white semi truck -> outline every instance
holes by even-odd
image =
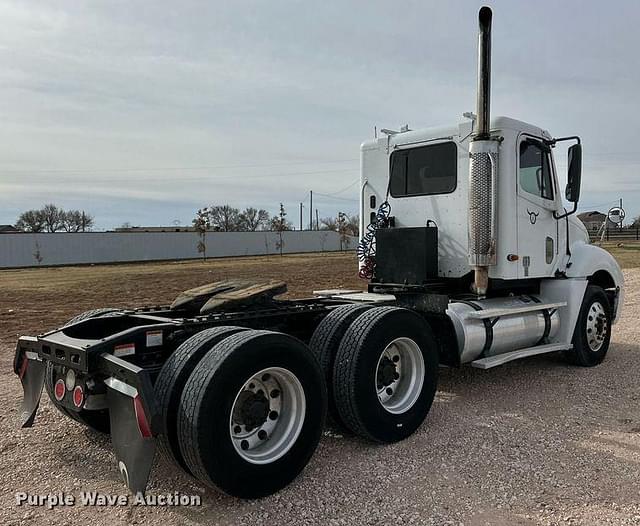
[[[594,367],[606,357],[612,329],[623,302],[623,273],[608,252],[589,244],[588,234],[575,215],[580,192],[581,148],[579,137],[554,137],[541,128],[506,117],[489,119],[491,10],[484,6],[479,13],[479,66],[477,111],[461,124],[447,128],[391,132],[362,145],[360,275],[368,280],[367,291],[323,290],[310,299],[280,300],[274,297],[285,290],[284,283],[217,282],[184,292],[170,305],[123,310],[106,308],[83,313],[62,327],[38,336],[23,336],[18,341],[13,368],[23,384],[22,426],[32,426],[44,387],[60,414],[111,436],[118,467],[131,491],[144,491],[157,445],[186,473],[241,498],[265,496],[285,486],[302,471],[319,442],[328,409],[336,425],[375,442],[389,443],[408,437],[423,423],[435,396],[439,365],[490,368],[518,358],[561,351],[572,364]],[[555,145],[570,140],[566,197],[570,210],[564,206],[553,157]]]

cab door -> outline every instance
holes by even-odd
[[[559,199],[553,162],[550,147],[539,138],[522,134],[518,143],[517,198],[518,266],[518,278],[532,278],[553,276],[558,264],[559,254],[559,225],[553,214],[558,211],[557,199]]]

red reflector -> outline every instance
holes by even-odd
[[[152,437],[151,429],[147,420],[145,412],[139,395],[134,396],[134,406],[135,414],[138,426],[140,433],[143,438],[148,438]]]
[[[59,379],[55,384],[54,391],[54,393],[56,400],[60,401],[64,398],[66,389],[65,387],[65,383],[63,379]]]
[[[75,406],[79,408],[83,406],[82,405],[84,400],[84,395],[83,390],[81,386],[76,386],[73,391],[73,402]]]
[[[27,368],[29,360],[25,356],[20,367],[19,374],[19,378],[21,379],[23,378]]]

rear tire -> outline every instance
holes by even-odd
[[[221,326],[204,330],[196,334],[185,341],[173,352],[163,366],[156,380],[154,387],[161,418],[161,431],[157,438],[162,452],[191,475],[191,471],[184,460],[181,452],[178,437],[178,414],[180,410],[180,401],[183,389],[189,377],[203,356],[218,343],[231,335],[247,329],[239,327]]]
[[[85,410],[75,411],[67,408],[57,401],[54,394],[54,386],[57,375],[56,368],[61,366],[56,366],[50,362],[46,362],[45,377],[44,387],[52,403],[62,414],[91,429],[99,433],[110,434],[110,424],[109,413],[107,409],[93,410]],[[83,320],[101,316],[107,316],[120,310],[113,308],[100,308],[86,311],[72,318],[64,326],[72,325]]]
[[[429,411],[436,392],[438,368],[438,350],[436,341],[428,324],[421,316],[410,310],[393,307],[377,307],[362,313],[347,330],[343,338],[335,360],[333,382],[336,404],[342,420],[353,433],[373,441],[384,443],[396,442],[409,436],[421,425]]]
[[[565,352],[565,356],[570,363],[585,367],[591,367],[599,364],[605,359],[610,343],[612,319],[611,307],[605,291],[600,286],[589,285],[586,290],[576,324],[572,341],[573,349]]]
[[[346,428],[340,417],[335,401],[333,391],[333,374],[335,358],[342,339],[346,331],[356,318],[365,311],[372,307],[368,305],[352,304],[340,306],[333,310],[323,319],[314,332],[309,344],[310,349],[318,359],[326,381],[328,401],[328,416],[338,427]]]
[[[326,411],[326,390],[321,370],[315,358],[304,344],[291,336],[276,332],[251,330],[229,336],[208,352],[191,375],[182,394],[178,428],[181,452],[191,472],[205,483],[214,485],[231,495],[243,498],[257,498],[272,494],[289,484],[303,469],[317,447],[323,428]]]

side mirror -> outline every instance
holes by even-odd
[[[568,175],[567,184],[565,192],[566,199],[570,202],[575,203],[579,202],[581,182],[581,167],[582,151],[581,144],[573,144],[568,150]]]

